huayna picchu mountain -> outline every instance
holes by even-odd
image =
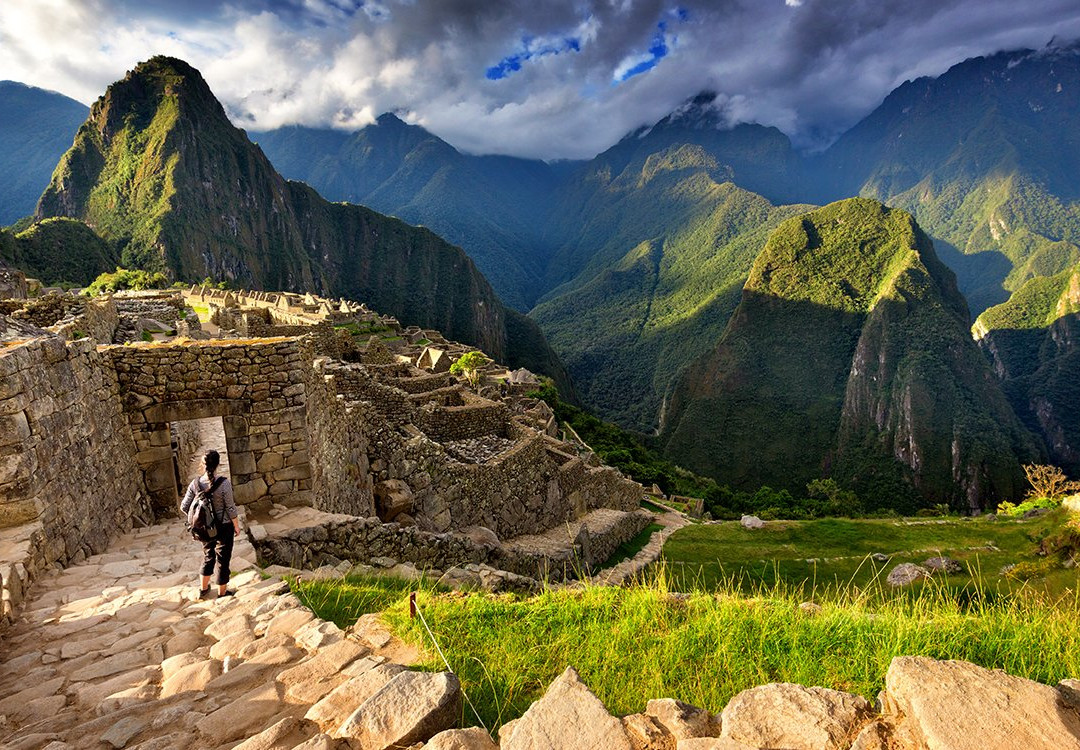
[[[970,509],[993,507],[998,499],[1016,497],[1022,486],[1021,462],[1037,457],[1039,449],[1014,414],[968,331],[968,311],[951,272],[938,260],[931,243],[909,214],[868,199],[848,199],[784,221],[773,233],[753,265],[738,306],[715,350],[694,364],[675,390],[663,435],[666,451],[693,469],[739,488],[755,489],[765,483],[799,492],[813,479],[830,475],[874,502],[909,509],[919,503],[942,502]]]
[[[161,271],[178,280],[227,279],[247,288],[307,291],[366,300],[375,308],[413,324],[440,329],[452,337],[480,347],[496,358],[551,375],[565,386],[567,382],[559,362],[533,322],[506,308],[466,254],[430,232],[357,205],[330,203],[305,184],[284,180],[242,130],[234,127],[198,71],[178,59],[155,56],[112,85],[95,104],[38,203],[36,219],[61,216],[80,219],[120,249],[124,265]]]

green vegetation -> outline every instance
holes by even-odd
[[[1021,485],[1020,461],[1037,456],[1035,446],[994,383],[992,373],[970,337],[964,303],[945,268],[909,214],[866,199],[848,199],[785,221],[772,234],[751,270],[740,303],[716,349],[698,361],[680,381],[670,401],[668,422],[661,436],[665,456],[677,457],[686,467],[744,492],[766,485],[800,495],[813,480],[831,476],[843,489],[854,491],[869,510],[895,509],[905,513],[944,502],[961,508],[971,497],[953,477],[957,463],[978,477],[979,498],[1013,498]],[[909,464],[896,460],[914,443],[920,456],[918,490]]]
[[[463,376],[474,388],[478,386],[482,377],[481,368],[491,362],[481,351],[468,351],[451,364],[450,370],[450,374]]]
[[[797,607],[805,599],[802,589],[779,586],[758,590],[752,598],[730,587],[692,593],[688,598],[670,598],[667,580],[661,575],[646,585],[551,591],[526,599],[503,595],[446,596],[419,585],[418,606],[483,721],[491,730],[520,715],[570,663],[610,710],[618,714],[640,712],[651,697],[672,696],[717,712],[739,691],[771,681],[788,681],[856,692],[874,700],[892,657],[917,653],[940,659],[962,659],[1050,684],[1080,672],[1080,648],[1075,637],[1075,598],[1058,602],[1032,595],[1002,597],[960,596],[944,587],[930,586],[913,595],[890,595],[850,588],[816,597],[822,612],[808,615]],[[370,611],[395,598],[383,616],[398,633],[430,654],[424,668],[445,670],[419,620],[410,620],[405,593],[395,581],[364,583],[358,605],[350,601],[356,584],[327,584],[320,595],[312,597],[310,583],[299,594],[317,613],[347,625],[346,612]]]
[[[295,594],[324,620],[332,621],[343,629],[354,623],[362,615],[381,611],[400,601],[412,591],[422,590],[433,594],[442,590],[427,580],[411,581],[400,578],[351,575],[338,578],[310,580],[302,579],[290,579],[290,584]]]
[[[30,223],[13,234],[3,232],[10,240],[0,242],[0,260],[51,286],[77,286],[86,284],[97,275],[115,266],[116,254],[113,247],[82,222],[66,218],[53,218]]]
[[[853,520],[772,521],[762,529],[749,530],[734,522],[689,526],[674,533],[665,544],[663,555],[670,575],[681,588],[733,587],[748,591],[780,584],[807,592],[842,589],[853,584],[861,588],[882,586],[886,572],[901,561],[919,563],[930,557],[942,555],[956,559],[965,566],[965,572],[947,577],[950,586],[959,590],[999,591],[1014,588],[1011,579],[999,577],[1002,567],[1019,563],[1031,564],[1045,560],[1039,546],[1042,541],[1061,531],[1065,522],[1061,510],[1029,521],[981,518],[936,518]],[[1045,579],[1038,585],[1054,594],[1076,585],[1077,572],[1061,568],[1062,559],[1046,561]],[[876,552],[889,556],[887,566],[868,557]]]
[[[142,270],[133,270],[117,267],[115,272],[100,274],[84,291],[91,296],[125,290],[163,289],[169,287],[169,280],[165,275],[159,272],[149,272]]]
[[[736,305],[748,272],[770,230],[800,207],[774,207],[764,198],[731,183],[730,172],[696,148],[688,161],[687,149],[674,146],[653,154],[647,141],[629,163],[605,178],[597,165],[595,180],[583,183],[594,191],[574,199],[589,201],[580,229],[570,235],[551,263],[552,269],[576,268],[576,275],[551,281],[558,284],[532,312],[566,365],[586,404],[601,417],[642,432],[655,431],[666,396],[685,367],[714,346]]]
[[[1049,458],[1074,474],[1080,475],[1077,447],[1080,442],[1080,354],[1073,331],[1080,316],[1080,265],[1052,277],[1032,279],[1015,292],[1008,301],[984,312],[976,322],[974,328],[984,349],[993,361],[1011,405],[1030,430],[1043,436],[1049,448]],[[1041,414],[1034,407],[1041,404]]]
[[[621,544],[604,564],[605,567],[611,567],[616,565],[637,555],[649,542],[653,534],[662,530],[664,528],[661,524],[651,523],[631,539]]]

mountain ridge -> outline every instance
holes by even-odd
[[[497,358],[554,376],[572,394],[568,379],[535,324],[505,307],[465,253],[430,232],[360,206],[328,203],[306,184],[284,180],[242,130],[235,128],[199,73],[183,61],[159,56],[139,65],[98,99],[39,201],[36,219],[64,216],[85,221],[103,238],[121,248],[122,263],[163,272],[188,281],[209,276],[254,288],[275,288],[356,297],[411,323],[438,328],[455,338],[478,346]]]

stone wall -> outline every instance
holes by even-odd
[[[66,343],[58,337],[47,337],[0,349],[0,569],[4,586],[2,618],[10,617],[28,583],[47,565],[68,563],[105,550],[111,538],[137,525],[148,523],[153,519],[142,476],[134,460],[135,449],[121,406],[119,383],[113,371],[102,362],[93,342],[85,339]]]
[[[349,402],[337,393],[334,372],[338,371],[325,359],[320,358],[311,366],[307,402],[313,489],[312,504],[318,510],[364,517],[376,515],[368,456],[369,446],[367,434],[369,420],[375,417],[372,407],[367,402]]]
[[[477,542],[465,534],[426,532],[415,527],[382,522],[377,518],[339,518],[316,525],[291,529],[275,536],[253,535],[253,542],[260,564],[311,570],[324,565],[334,566],[343,561],[366,564],[378,558],[414,564],[419,569],[440,574],[454,568],[474,564],[481,564],[538,580],[561,582],[596,572],[620,545],[633,537],[651,521],[651,513],[640,512],[623,514],[614,524],[593,533],[583,525],[575,530],[575,538],[562,549],[547,551],[527,551]]]
[[[202,443],[200,423],[194,420],[187,420],[170,423],[171,439],[177,468],[181,485],[178,489],[183,489],[183,483],[188,479],[186,474],[190,469]]]
[[[444,406],[432,403],[427,404],[418,410],[416,425],[435,441],[442,442],[468,439],[488,435],[505,436],[509,414],[506,404],[487,400],[465,391],[460,393],[460,397],[463,402],[462,406]]]
[[[312,359],[309,345],[302,339],[263,339],[162,345],[146,344],[107,347],[103,350],[116,371],[135,443],[136,459],[145,476],[146,484],[158,513],[175,513],[177,490],[173,473],[169,431],[169,422],[219,416],[223,418],[235,497],[239,505],[270,499],[288,505],[311,503],[311,471],[307,437],[306,378]]]

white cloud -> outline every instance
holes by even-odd
[[[914,0],[898,5],[859,0],[785,0],[785,5],[736,0],[566,0],[541,3],[534,0],[379,0],[231,0],[225,5],[209,0],[190,0],[181,8],[163,0],[3,0],[0,4],[0,76],[60,91],[88,103],[138,62],[156,54],[176,55],[198,67],[238,124],[252,131],[293,123],[351,128],[367,124],[384,111],[400,111],[462,149],[548,158],[591,156],[639,125],[654,122],[693,94],[706,89],[722,93],[728,118],[776,125],[803,144],[818,144],[864,115],[905,78],[939,73],[965,57],[1020,46],[1040,47],[1055,33],[1059,39],[1080,36],[1080,9],[1074,0],[1048,0],[1023,4],[1010,0]],[[645,60],[662,21],[669,52],[652,70],[612,84]],[[551,47],[561,48],[558,54],[534,54],[504,79],[489,81],[484,72],[509,56]]]

